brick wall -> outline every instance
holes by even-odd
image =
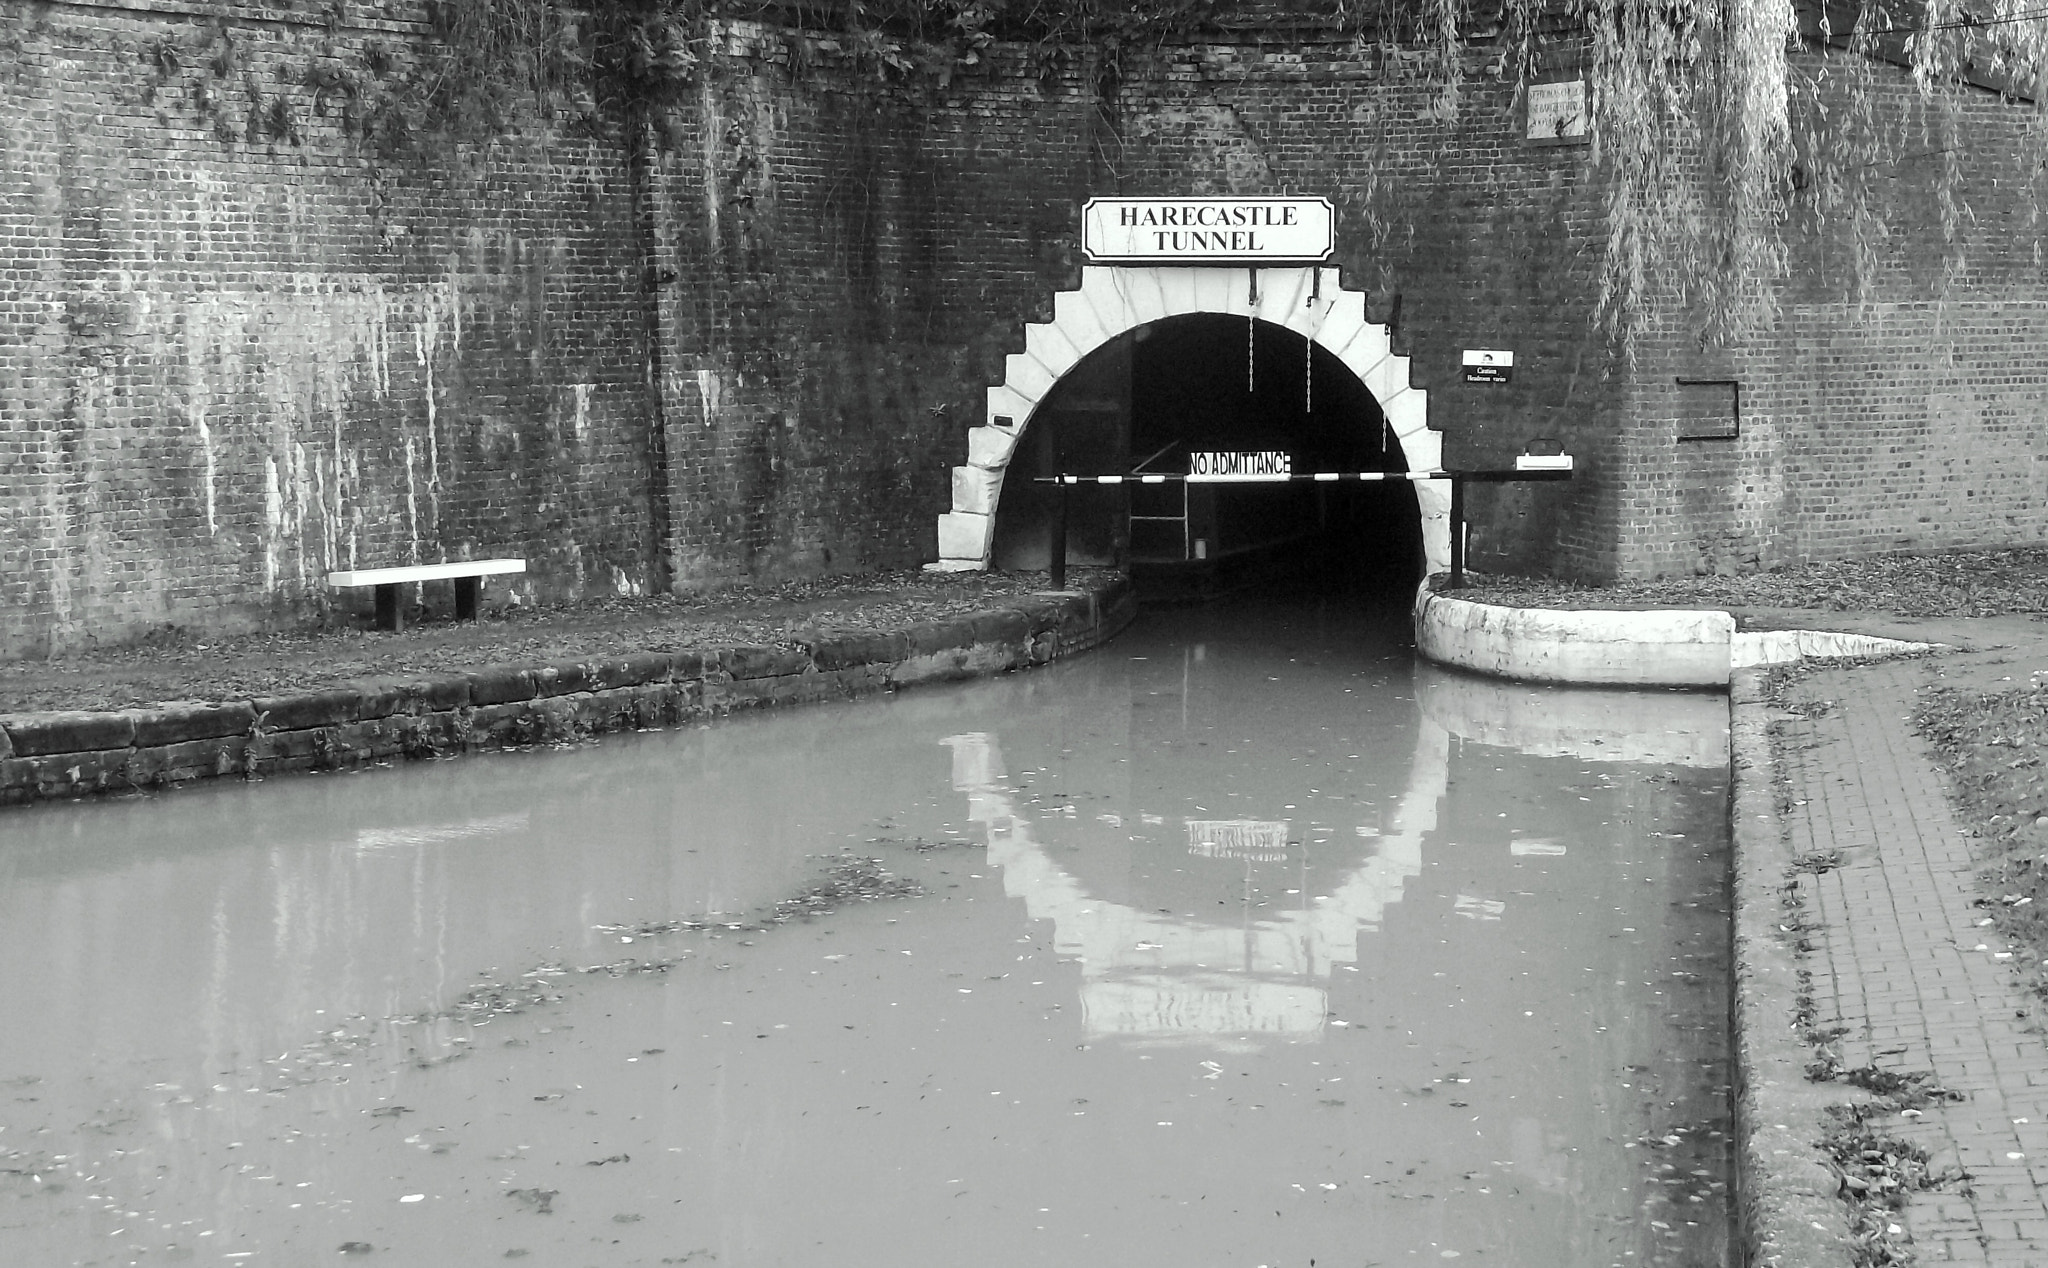
[[[1091,131],[1095,100],[1074,76],[1041,80],[1000,50],[980,72],[941,89],[928,82],[889,86],[804,36],[744,25],[733,28],[729,56],[703,76],[685,134],[661,158],[662,250],[672,253],[679,275],[669,305],[667,430],[674,484],[672,561],[678,583],[913,565],[934,558],[933,520],[950,502],[950,468],[965,460],[965,428],[983,422],[985,388],[1076,264],[1078,207],[1099,183]]]
[[[1447,467],[1507,466],[1533,436],[1554,436],[1580,460],[1571,485],[1474,486],[1469,501],[1471,559],[1478,566],[1609,576],[1618,566],[1620,436],[1612,421],[1623,395],[1611,349],[1589,327],[1596,284],[1591,267],[1603,223],[1586,147],[1528,145],[1512,86],[1477,78],[1465,88],[1453,124],[1439,123],[1438,89],[1378,60],[1335,45],[1213,46],[1184,50],[1126,75],[1119,193],[1325,194],[1338,210],[1338,264],[1345,285],[1368,292],[1368,316],[1393,325],[1395,349],[1411,357],[1411,382],[1429,392],[1429,424],[1444,434]],[[1465,384],[1460,359],[1466,348],[1514,350],[1517,367],[1508,385]]]
[[[326,569],[506,553],[531,561],[518,593],[534,599],[913,564],[934,557],[933,522],[1004,358],[1078,276],[1078,204],[1094,193],[1327,194],[1338,207],[1338,267],[1409,357],[1452,466],[1504,465],[1536,434],[1559,438],[1581,463],[1569,484],[1473,490],[1473,563],[1604,578],[2043,538],[2040,348],[2048,316],[2014,155],[2023,112],[1986,94],[1929,161],[1959,161],[1969,204],[1960,275],[1944,284],[1931,182],[1907,164],[1877,190],[1890,235],[1863,290],[1848,280],[1840,225],[1794,225],[1795,272],[1776,331],[1709,356],[1691,344],[1682,314],[1652,332],[1632,369],[1591,328],[1604,202],[1585,147],[1528,144],[1511,86],[1474,78],[1447,126],[1434,90],[1340,44],[1213,44],[1046,68],[1007,48],[951,79],[882,77],[827,38],[735,24],[674,117],[647,133],[532,127],[463,144],[434,137],[398,156],[353,134],[326,71],[423,56],[430,38],[411,0],[350,3],[337,27],[233,0],[108,8],[56,2],[10,12],[0,37],[0,175],[18,194],[0,205],[0,656],[41,654],[176,624],[213,632],[297,620],[327,609]],[[1462,383],[1461,349],[1513,348],[1516,378],[1506,387]],[[1734,388],[1677,385],[1678,377],[1741,382],[1741,435],[1691,441],[1732,423]],[[1880,67],[1889,111],[1908,108],[1904,79]]]
[[[1324,193],[1338,206],[1342,284],[1369,292],[1371,316],[1394,324],[1455,465],[1504,465],[1536,434],[1563,439],[1583,464],[1573,486],[1475,490],[1473,551],[1496,564],[1608,576],[1617,568],[1619,433],[1611,421],[1624,392],[1605,344],[1589,332],[1593,282],[1587,250],[1600,226],[1584,148],[1527,146],[1510,85],[1476,84],[1454,129],[1433,122],[1434,88],[1389,76],[1338,45],[1212,45],[1123,59],[1120,76],[1106,85],[1084,64],[1048,82],[1003,56],[946,90],[867,84],[787,33],[738,26],[726,61],[705,79],[684,136],[662,158],[663,247],[677,262],[666,429],[674,478],[674,570],[682,585],[753,573],[866,567],[931,558],[929,515],[947,504],[946,469],[964,459],[963,427],[980,420],[982,392],[1078,265],[1078,205],[1092,194]],[[1464,347],[1516,348],[1517,380],[1506,388],[1464,385],[1458,365]]]
[[[326,569],[505,554],[530,560],[526,594],[556,596],[646,586],[650,576],[645,318],[628,171],[617,145],[603,137],[442,147],[393,158],[347,132],[338,97],[314,98],[319,67],[360,70],[373,43],[402,65],[427,36],[413,5],[351,5],[335,30],[289,6],[191,5],[77,7],[60,2],[14,9],[0,59],[0,361],[0,655],[34,655],[134,637],[169,624],[214,632],[289,621],[324,608]]]
[[[1955,121],[1922,109],[1903,69],[1872,62],[1856,68],[1869,75],[1878,126],[1912,139],[1902,160],[1870,167],[1876,252],[1859,277],[1851,228],[1840,217],[1818,223],[1795,198],[1787,230],[1793,274],[1780,292],[1781,318],[1774,328],[1725,349],[1702,353],[1677,315],[1645,347],[1620,424],[1628,439],[1621,571],[1635,576],[1727,572],[1891,552],[2041,544],[2048,535],[2048,286],[2039,257],[2041,226],[2031,216],[2024,138],[2034,107],[1973,90]],[[1808,52],[1793,59],[1803,108],[1822,102],[1837,120],[1847,114],[1840,89],[1843,68]],[[1934,177],[1944,161],[1956,163],[1963,216],[1953,243],[1945,242]],[[1729,428],[1735,396],[1727,387],[1679,387],[1678,379],[1737,379],[1741,385],[1741,434],[1729,439],[1677,439]]]

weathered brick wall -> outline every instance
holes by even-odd
[[[1510,84],[1475,84],[1452,129],[1434,122],[1435,90],[1360,59],[1345,45],[1206,45],[1151,60],[1127,55],[1114,82],[1084,65],[1046,82],[1011,60],[948,87],[875,87],[783,32],[736,27],[731,60],[706,78],[698,107],[663,157],[663,246],[677,261],[667,402],[677,580],[685,584],[738,575],[872,566],[930,558],[930,510],[947,505],[946,469],[964,459],[963,427],[980,420],[981,396],[1056,290],[1075,284],[1079,204],[1092,194],[1322,193],[1338,205],[1342,284],[1369,292],[1372,317],[1393,323],[1454,465],[1504,465],[1536,434],[1565,440],[1583,464],[1574,485],[1475,492],[1474,558],[1604,576],[1617,568],[1619,435],[1611,420],[1624,393],[1605,343],[1591,333],[1590,244],[1601,230],[1584,148],[1528,146]],[[1515,348],[1518,377],[1507,388],[1463,384],[1458,360],[1464,347]]]
[[[2022,110],[1982,97],[1947,152],[1964,165],[1964,273],[1942,288],[1931,182],[1908,164],[1880,192],[1889,234],[1863,304],[1846,274],[1838,225],[1801,236],[1778,330],[1712,356],[1697,352],[1678,317],[1652,333],[1632,371],[1591,327],[1604,211],[1588,148],[1528,144],[1512,86],[1475,78],[1448,124],[1432,88],[1342,44],[1215,44],[1045,67],[1008,48],[952,78],[881,76],[827,38],[738,24],[699,73],[692,99],[648,135],[535,129],[466,145],[433,138],[399,156],[352,133],[328,71],[404,63],[430,47],[413,0],[348,4],[338,26],[232,0],[102,8],[56,2],[6,14],[0,56],[0,212],[0,655],[40,654],[174,624],[212,631],[299,619],[328,605],[327,568],[512,553],[532,562],[521,593],[536,598],[915,564],[934,556],[933,523],[1006,355],[1078,275],[1078,205],[1092,194],[1324,193],[1338,206],[1340,275],[1396,333],[1453,466],[1504,465],[1536,434],[1559,438],[1581,463],[1569,484],[1474,490],[1473,562],[1598,578],[2042,538],[2039,348],[2048,318],[2013,154]],[[1512,348],[1516,378],[1506,387],[1462,383],[1461,349]],[[1744,424],[1736,440],[1675,440],[1724,423],[1733,390],[1677,387],[1676,377],[1741,380]]]
[[[0,655],[33,655],[133,637],[167,624],[213,631],[293,620],[327,604],[326,569],[506,554],[530,560],[526,593],[553,596],[645,586],[650,570],[644,311],[628,168],[611,140],[560,136],[388,156],[344,129],[341,98],[311,89],[322,67],[364,74],[373,45],[399,67],[428,37],[415,4],[350,5],[332,30],[310,6],[210,4],[204,21],[194,5],[72,6],[61,2],[12,8],[0,37],[0,351]]]
[[[1859,280],[1852,227],[1839,217],[1820,223],[1796,212],[1787,226],[1792,268],[1776,327],[1728,348],[1702,352],[1678,314],[1645,346],[1619,426],[1628,438],[1621,570],[1631,576],[1729,572],[1890,552],[2038,544],[2048,539],[2048,298],[2022,140],[2034,107],[1973,91],[1955,120],[1922,109],[1903,69],[1866,62],[1879,127],[1910,139],[1903,159],[1871,167],[1876,253]],[[1821,56],[1807,52],[1793,61],[1804,109],[1820,100],[1836,120],[1846,116],[1840,64],[1829,81]],[[1936,192],[1939,163],[1956,163],[1961,216],[1952,242],[1946,241]],[[1679,441],[1678,435],[1731,430],[1735,394],[1727,387],[1680,387],[1675,379],[1736,379],[1741,385],[1739,436]]]
[[[668,305],[667,432],[673,476],[673,564],[678,585],[707,584],[722,578],[913,565],[934,558],[933,519],[949,504],[950,468],[965,460],[965,428],[983,422],[985,388],[1076,264],[1078,206],[1100,183],[1091,129],[1095,100],[1074,76],[1042,81],[1000,49],[981,70],[941,88],[928,79],[890,86],[813,36],[737,25],[725,59],[705,73],[684,135],[661,152],[662,243],[680,273]]]
[[[1338,266],[1346,286],[1367,291],[1369,316],[1393,325],[1396,350],[1411,356],[1411,382],[1429,392],[1429,424],[1445,434],[1444,462],[1457,467],[1507,466],[1533,436],[1554,436],[1580,460],[1571,485],[1474,487],[1470,501],[1472,561],[1480,566],[1609,576],[1618,568],[1620,439],[1612,420],[1623,396],[1612,351],[1592,330],[1595,244],[1605,232],[1586,147],[1528,144],[1513,86],[1480,78],[1466,85],[1452,123],[1444,124],[1437,88],[1344,44],[1213,46],[1186,50],[1128,73],[1122,92],[1121,194],[1322,194],[1338,207]],[[1460,357],[1466,348],[1511,349],[1517,357],[1509,385],[1465,384]]]

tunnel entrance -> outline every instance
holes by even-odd
[[[1046,392],[1012,455],[993,529],[991,563],[1003,571],[1047,568],[1060,499],[1064,496],[1068,563],[1128,566],[1141,597],[1166,601],[1203,599],[1262,583],[1311,577],[1320,585],[1395,595],[1403,602],[1424,571],[1423,520],[1412,482],[1275,483],[1170,481],[1071,486],[1063,492],[1032,477],[1059,474],[1186,475],[1193,454],[1281,454],[1293,472],[1406,472],[1409,458],[1377,398],[1338,356],[1303,333],[1248,316],[1198,313],[1151,321],[1113,337],[1082,359]]]

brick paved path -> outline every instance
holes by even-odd
[[[2005,663],[1973,656],[1824,671],[1797,682],[1790,703],[1831,702],[1819,717],[1780,720],[1772,743],[1791,804],[1784,816],[1794,857],[1841,850],[1842,864],[1823,874],[1798,876],[1815,949],[1803,962],[1812,973],[1818,1027],[1847,1027],[1838,1047],[1845,1068],[1870,1065],[1902,1073],[1930,1070],[1942,1086],[1969,1093],[1964,1103],[1929,1106],[1920,1118],[1879,1119],[1872,1128],[1912,1140],[1928,1150],[1936,1167],[1961,1167],[1971,1179],[1916,1196],[1902,1218],[1920,1262],[1959,1262],[2048,1268],[2048,1042],[2022,1014],[2033,1009],[2010,973],[2009,955],[2024,954],[1978,923],[1986,914],[1970,903],[1981,895],[1968,845],[1953,815],[1932,751],[1910,728],[1916,692],[1931,680]]]

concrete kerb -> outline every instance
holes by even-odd
[[[1733,940],[1736,1169],[1736,1205],[1742,1264],[1797,1268],[1847,1268],[1852,1263],[1847,1206],[1838,1198],[1839,1179],[1824,1161],[1816,1143],[1828,1134],[1824,1107],[1842,1097],[1840,1087],[1814,1085],[1804,1073],[1813,1053],[1798,1029],[1799,968],[1784,928],[1785,885],[1793,862],[1779,821],[1763,669],[1736,670],[1730,683],[1733,879]]]
[[[497,665],[417,680],[369,680],[302,693],[223,701],[175,702],[144,709],[56,711],[0,715],[0,805],[172,786],[197,779],[348,767],[530,745],[610,731],[670,726],[742,709],[843,698],[921,683],[990,675],[1042,664],[1092,648],[1120,631],[1136,614],[1136,600],[1124,579],[1086,590],[1043,593],[1015,605],[885,634],[827,633],[802,648],[731,646],[701,651],[651,652],[545,665]]]
[[[1418,653],[1433,661],[1499,677],[1574,685],[1727,688],[1735,671],[1754,666],[1792,663],[1806,659],[1901,655],[1937,649],[1942,645],[1823,630],[1737,631],[1732,613],[1713,609],[1587,610],[1518,608],[1457,598],[1434,590],[1434,577],[1419,586],[1412,613]]]
[[[1848,1268],[1853,1262],[1848,1208],[1839,1198],[1839,1180],[1817,1144],[1830,1132],[1825,1110],[1843,1097],[1841,1087],[1816,1085],[1805,1074],[1813,1052],[1799,1028],[1800,969],[1786,926],[1785,891],[1793,864],[1778,813],[1765,667],[1810,659],[1901,655],[1943,648],[1939,644],[1815,630],[1737,632],[1732,613],[1711,610],[1571,611],[1511,608],[1437,594],[1426,581],[1417,594],[1414,612],[1417,649],[1427,659],[1497,677],[1558,684],[1728,689],[1729,695],[1733,869],[1733,1037],[1735,1061],[1736,1213],[1741,1263],[1789,1268]]]

